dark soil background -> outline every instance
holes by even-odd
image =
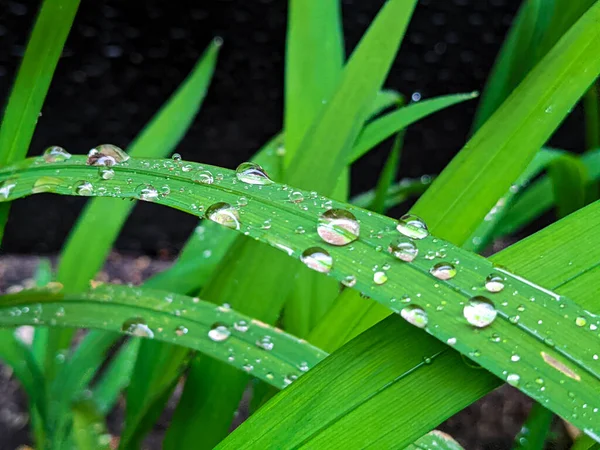
[[[225,40],[214,79],[202,110],[178,150],[184,158],[233,168],[250,157],[267,139],[280,130],[282,124],[284,55],[287,2],[283,0],[241,0],[99,1],[83,0],[58,68],[31,146],[31,154],[39,154],[49,145],[61,145],[72,153],[84,153],[99,143],[113,143],[124,148],[180,83],[214,35]],[[521,0],[420,0],[386,86],[409,96],[417,91],[424,98],[445,94],[481,90]],[[3,245],[3,250],[13,253],[52,253],[58,251],[84,203],[84,199],[40,195],[15,202]],[[477,102],[472,101],[441,112],[409,128],[399,177],[438,173],[465,143]],[[115,246],[122,251],[154,255],[160,251],[175,254],[197,221],[193,217],[158,205],[139,204]],[[23,53],[39,1],[0,0],[0,99],[6,99]],[[343,0],[343,14],[347,53],[351,52],[384,0]],[[373,188],[389,147],[389,142],[363,159],[353,170],[353,192]],[[583,120],[576,109],[553,143],[559,147],[576,150],[583,146]]]

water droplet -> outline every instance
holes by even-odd
[[[457,339],[454,337],[450,338],[447,339],[447,344],[453,346],[457,343]]]
[[[359,235],[360,226],[355,216],[349,211],[342,209],[331,209],[324,212],[319,218],[317,228],[318,235],[326,242],[333,245],[340,246],[346,245],[358,239]]]
[[[501,275],[493,273],[488,275],[485,281],[485,286],[486,290],[492,293],[496,293],[502,291],[504,288],[504,281]]]
[[[509,374],[507,377],[507,383],[511,385],[512,386],[516,387],[519,385],[520,381],[520,376],[517,374]]]
[[[301,256],[301,261],[308,267],[318,272],[327,273],[331,271],[333,264],[333,260],[330,254],[325,250],[319,247],[310,247],[303,252]]]
[[[182,158],[180,154],[178,153],[173,153],[172,158],[175,161],[181,161]]]
[[[101,167],[98,172],[101,179],[104,180],[109,180],[113,178],[114,178],[115,173],[113,169],[109,168]]]
[[[178,326],[175,330],[175,334],[180,337],[188,333],[188,329],[184,326]]]
[[[214,323],[208,333],[208,337],[213,341],[218,342],[222,342],[228,339],[231,334],[231,332],[227,326],[221,323]]]
[[[198,170],[194,174],[193,173],[191,178],[193,182],[204,184],[211,184],[214,182],[214,178],[212,173],[210,171],[206,170]]]
[[[517,362],[520,361],[520,356],[516,354],[513,354],[511,357],[511,361],[513,362]]]
[[[16,185],[16,183],[15,183],[10,180],[5,180],[7,181],[3,181],[0,185],[0,201],[8,199],[12,190]]]
[[[582,316],[578,316],[575,320],[575,324],[579,327],[583,327],[586,326],[587,322],[587,320],[583,317]]]
[[[415,326],[419,328],[425,328],[428,323],[428,318],[427,314],[421,307],[417,305],[411,304],[401,310],[401,315],[406,321]]]
[[[246,162],[239,165],[236,170],[236,177],[241,181],[248,184],[259,185],[266,185],[274,183],[269,177],[261,166],[257,164],[249,162]]]
[[[244,320],[240,320],[234,323],[234,328],[236,331],[244,333],[248,331],[249,327],[248,322]]]
[[[397,230],[404,235],[414,239],[422,239],[428,236],[429,234],[426,224],[422,220],[416,216],[409,214],[401,217],[397,226]]]
[[[465,317],[469,324],[479,328],[487,327],[495,320],[497,313],[493,303],[485,297],[481,296],[477,296],[470,299],[468,303],[463,310],[464,317]]]
[[[383,271],[378,271],[374,273],[373,280],[375,284],[380,285],[384,284],[388,279],[388,278],[385,272]]]
[[[151,202],[155,200],[159,197],[158,191],[152,185],[146,184],[142,184],[137,187],[135,191],[137,195],[141,200]]]
[[[143,337],[153,338],[154,334],[152,330],[148,327],[145,320],[139,317],[135,317],[127,320],[124,322],[121,329],[126,333],[131,335]]]
[[[223,202],[219,202],[210,206],[206,211],[206,217],[210,220],[228,228],[239,230],[240,228],[240,219],[238,211],[228,203]]]
[[[299,191],[292,191],[288,196],[290,202],[295,203],[300,203],[304,201],[304,195]]]
[[[449,263],[443,262],[435,264],[430,270],[430,273],[435,277],[441,280],[448,280],[454,277],[457,273],[455,266]]]
[[[347,287],[353,287],[356,283],[356,277],[353,275],[348,275],[342,280],[342,284]]]
[[[93,193],[93,186],[90,182],[81,180],[83,181],[78,181],[74,186],[74,193],[78,195],[87,196],[91,196]]]
[[[44,161],[48,163],[63,162],[71,158],[71,154],[67,152],[64,148],[57,146],[51,146],[44,151],[43,156]]]
[[[272,341],[270,336],[265,336],[259,340],[256,341],[256,345],[260,348],[261,348],[267,351],[271,351],[273,349],[274,345]]]
[[[296,379],[297,381],[298,376],[294,374],[290,374],[284,377],[284,385],[287,386],[294,382]]]
[[[418,253],[418,249],[413,241],[407,238],[399,238],[390,243],[388,250],[393,256],[403,261],[408,262],[412,262],[416,257]]]
[[[130,157],[120,148],[111,144],[103,144],[92,149],[88,152],[86,164],[88,165],[101,166],[112,166],[127,161]]]

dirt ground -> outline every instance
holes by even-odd
[[[438,428],[452,436],[467,450],[511,449],[514,438],[527,416],[531,403],[527,397],[506,384],[446,421]],[[31,443],[28,430],[29,424],[26,398],[18,383],[9,367],[0,365],[0,450],[12,450]],[[152,274],[165,269],[171,262],[166,260],[152,260],[146,257],[132,257],[114,254],[109,259],[105,268],[99,277],[102,281],[139,283]],[[4,292],[16,284],[28,284],[27,279],[31,279],[38,262],[38,257],[8,256],[0,256],[0,291]],[[150,450],[160,449],[163,436],[182,391],[179,387],[175,392],[161,418],[146,440],[144,448]],[[560,450],[569,448],[571,442],[561,421],[555,419],[553,436],[546,448]],[[108,423],[111,433],[118,435],[123,417],[124,402],[121,400],[109,417]],[[237,417],[240,422],[248,414],[243,400]]]

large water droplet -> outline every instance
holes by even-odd
[[[92,149],[88,152],[86,164],[88,165],[101,166],[112,166],[126,161],[131,157],[120,148],[111,144],[103,144]]]
[[[228,228],[239,230],[240,228],[240,219],[238,211],[228,203],[223,202],[219,202],[210,206],[206,211],[206,217],[210,220]]]
[[[122,330],[126,333],[131,335],[152,338],[154,337],[154,333],[148,326],[143,318],[138,317],[134,317],[125,321],[122,326]]]
[[[502,276],[498,274],[493,273],[488,275],[485,281],[485,286],[486,290],[492,293],[496,293],[502,291],[504,288],[504,281]]]
[[[360,226],[355,216],[349,211],[342,209],[331,209],[324,212],[319,218],[317,227],[317,231],[320,237],[326,242],[333,245],[340,246],[346,245],[358,239],[359,236]]]
[[[409,214],[401,217],[397,226],[397,230],[404,235],[414,239],[422,239],[428,236],[429,234],[426,224],[421,219],[414,215]]]
[[[71,154],[67,152],[64,148],[57,146],[51,146],[44,151],[43,156],[44,161],[48,163],[63,162],[71,158]]]
[[[418,253],[418,249],[413,241],[407,238],[399,238],[391,242],[387,250],[395,257],[403,261],[408,262],[412,262],[416,257]]]
[[[78,195],[85,196],[91,196],[93,193],[93,186],[90,182],[81,180],[83,181],[78,181],[74,186],[74,193]]]
[[[231,336],[231,332],[227,326],[221,323],[214,323],[208,333],[208,337],[213,341],[218,342],[222,342],[226,340]]]
[[[455,266],[450,263],[443,262],[435,264],[430,270],[430,273],[437,278],[441,280],[448,280],[454,277],[457,273]]]
[[[383,271],[378,271],[374,273],[373,280],[375,284],[380,285],[386,283],[388,279],[387,274]]]
[[[158,191],[152,185],[146,184],[140,184],[136,189],[136,193],[141,200],[151,202],[156,200],[159,196]]]
[[[402,309],[400,313],[403,318],[408,322],[413,325],[419,328],[425,328],[428,323],[428,317],[426,312],[421,307],[417,305],[412,304]]]
[[[269,177],[261,166],[257,164],[249,162],[246,162],[239,165],[236,170],[236,177],[241,181],[248,184],[265,185],[271,184],[274,182]]]
[[[192,181],[203,184],[211,184],[215,181],[213,175],[210,171],[206,170],[199,170],[195,172],[194,172],[191,177]]]
[[[312,247],[307,249],[302,253],[301,257],[301,261],[307,266],[315,271],[323,273],[327,273],[331,271],[333,264],[333,260],[331,256],[328,252],[323,249],[319,247]]]
[[[584,317],[580,316],[578,316],[575,320],[575,324],[579,327],[583,327],[587,325],[587,321]]]
[[[497,315],[497,312],[492,301],[482,296],[477,296],[470,299],[468,303],[464,307],[463,314],[469,324],[479,328],[487,327],[494,321]]]

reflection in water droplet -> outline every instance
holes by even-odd
[[[415,326],[419,328],[425,328],[428,323],[428,318],[427,314],[419,305],[412,304],[402,309],[400,314],[406,321]]]
[[[120,148],[111,144],[103,144],[92,149],[88,152],[86,164],[88,165],[101,166],[112,166],[127,161],[130,157]]]
[[[374,273],[373,280],[375,284],[380,285],[384,284],[388,279],[388,278],[385,272],[383,271],[378,271]]]
[[[206,170],[199,170],[195,172],[194,172],[191,177],[192,181],[203,184],[211,184],[215,181],[213,175],[210,171]]]
[[[340,246],[346,245],[358,239],[359,235],[360,226],[355,216],[349,211],[342,209],[331,209],[324,212],[319,218],[317,227],[317,231],[320,237],[326,242],[333,245]]]
[[[397,230],[404,235],[414,239],[422,239],[428,236],[429,234],[428,230],[426,225],[421,219],[414,215],[409,214],[401,217],[397,226]]]
[[[75,183],[74,188],[73,190],[75,194],[85,196],[89,196],[93,194],[93,186],[90,182],[82,180]]]
[[[449,263],[443,262],[435,264],[430,270],[430,273],[437,278],[441,280],[448,280],[454,278],[457,273],[455,266]]]
[[[241,181],[248,184],[265,185],[272,184],[273,182],[269,177],[261,166],[257,164],[249,162],[246,162],[239,165],[236,170],[236,177]]]
[[[137,187],[135,191],[137,195],[141,200],[151,202],[157,199],[159,195],[157,190],[152,185],[146,184],[142,184]]]
[[[136,336],[152,338],[154,337],[153,331],[149,328],[144,319],[139,317],[135,317],[127,320],[124,322],[121,328],[125,333]]]
[[[222,342],[226,340],[231,336],[231,332],[227,326],[221,323],[214,323],[208,333],[208,337],[213,341],[218,342]]]
[[[101,179],[104,180],[109,180],[113,178],[114,178],[115,173],[113,169],[101,167],[98,172]]]
[[[476,327],[481,328],[489,326],[495,319],[497,315],[497,312],[493,303],[485,297],[481,296],[477,296],[470,299],[467,305],[464,306],[463,313],[468,323]]]
[[[180,154],[178,153],[173,153],[172,158],[175,161],[181,161],[182,158]]]
[[[51,146],[44,151],[43,156],[44,161],[48,163],[63,162],[71,158],[71,154],[67,152],[64,148],[57,146]]]
[[[418,249],[413,241],[407,238],[399,238],[391,242],[387,250],[395,257],[403,261],[408,262],[412,262],[416,257],[418,253]]]
[[[485,281],[485,286],[486,290],[492,293],[496,293],[502,291],[504,288],[504,281],[502,276],[498,274],[493,273],[488,275]]]
[[[307,249],[302,253],[301,257],[301,261],[308,267],[318,272],[327,273],[331,271],[333,263],[333,260],[330,254],[325,250],[319,247],[312,247]]]
[[[206,217],[210,220],[228,228],[239,230],[240,228],[240,219],[238,211],[228,203],[223,202],[219,202],[210,206],[206,211]]]

